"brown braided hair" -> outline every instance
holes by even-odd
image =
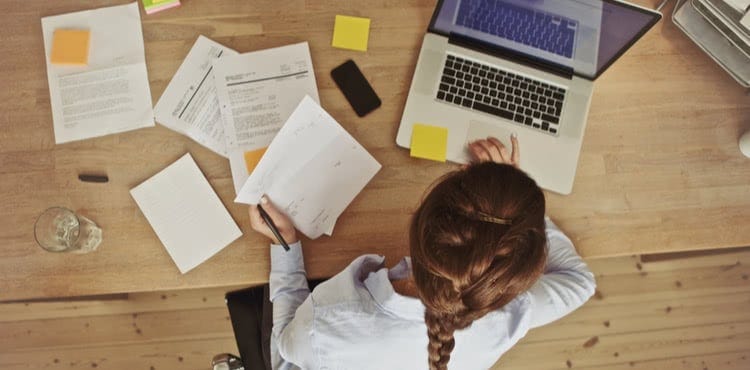
[[[425,321],[428,333],[430,370],[446,370],[455,343],[454,332],[468,327],[474,321],[500,308],[528,289],[542,274],[546,260],[546,239],[544,222],[545,206],[544,195],[533,179],[515,167],[486,161],[446,175],[433,186],[413,216],[410,231],[410,248],[414,280],[421,300],[425,306]]]

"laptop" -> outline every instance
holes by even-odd
[[[532,176],[541,187],[562,194],[571,194],[595,80],[661,18],[661,13],[617,0],[441,0],[437,5],[423,42],[396,140],[399,147],[410,148],[412,127],[416,123],[442,127],[448,129],[447,160],[466,164],[470,159],[465,143],[493,135],[510,147],[510,134],[518,135],[522,153],[520,167]]]

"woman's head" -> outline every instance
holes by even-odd
[[[474,320],[502,307],[531,286],[542,273],[546,259],[546,238],[544,228],[545,199],[541,189],[523,172],[509,165],[486,162],[450,173],[437,182],[425,198],[413,217],[410,232],[410,244],[414,278],[420,297],[426,308],[425,316],[429,340],[429,360],[431,369],[446,369],[454,344],[453,333],[470,325]]]

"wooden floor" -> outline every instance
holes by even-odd
[[[599,280],[597,295],[581,309],[560,321],[533,331],[501,359],[494,369],[709,369],[713,370],[750,369],[750,250],[714,255],[646,262],[637,256],[589,261]],[[225,289],[200,290],[135,294],[127,296],[64,302],[0,303],[0,370],[28,369],[208,369],[213,354],[237,351],[223,297]]]

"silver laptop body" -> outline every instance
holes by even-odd
[[[521,168],[532,176],[541,187],[562,194],[571,194],[593,89],[594,79],[661,18],[659,13],[617,1],[589,0],[444,0],[438,3],[428,32],[424,38],[396,140],[399,146],[406,148],[411,146],[412,125],[416,123],[448,128],[447,160],[466,164],[470,159],[466,143],[494,135],[510,148],[510,134],[515,132],[521,145]],[[618,50],[601,43],[609,36],[601,31],[612,18],[623,15],[636,25],[622,25],[628,38],[618,37]],[[611,60],[601,63],[600,50],[611,56]]]

